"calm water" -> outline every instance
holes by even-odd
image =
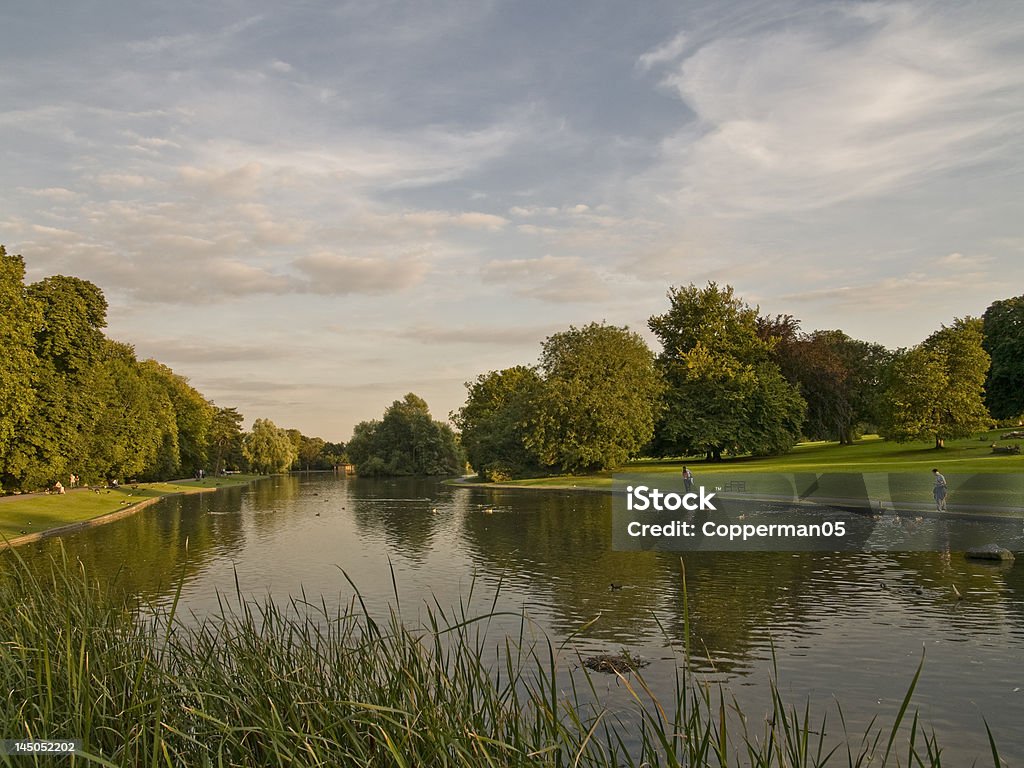
[[[217,610],[217,593],[234,594],[236,579],[245,594],[283,599],[302,590],[333,603],[352,599],[351,578],[372,610],[383,614],[394,600],[393,569],[402,615],[415,622],[433,597],[444,607],[464,602],[483,612],[497,596],[497,609],[522,613],[558,643],[597,615],[600,619],[572,641],[565,663],[571,668],[575,655],[628,649],[652,661],[644,675],[658,694],[671,701],[684,627],[678,557],[662,553],[624,553],[611,551],[611,502],[607,495],[451,488],[434,481],[371,481],[317,475],[267,479],[247,488],[166,500],[125,520],[65,538],[64,547],[96,573],[116,573],[147,598],[166,601],[184,569],[183,603],[198,616]],[[800,707],[807,697],[837,725],[835,701],[839,701],[851,733],[860,733],[876,713],[885,724],[892,720],[924,651],[925,666],[915,699],[924,721],[936,730],[949,765],[984,764],[988,748],[981,717],[986,717],[1009,764],[1024,764],[1024,566],[974,564],[956,554],[702,553],[686,555],[692,649],[700,649],[702,677],[724,683],[746,713],[753,731],[768,707],[768,682],[774,668],[787,701]],[[625,706],[626,697],[613,678],[598,676],[607,705]],[[47,541],[21,551],[43,556],[57,544]],[[952,583],[966,596],[960,603],[952,598]],[[508,618],[505,628],[518,630],[519,620]]]

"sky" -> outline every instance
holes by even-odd
[[[891,347],[912,346],[955,317],[981,314],[992,301],[1024,293],[1024,3],[1012,2],[688,2],[455,2],[128,2],[85,0],[77,3],[5,3],[0,17],[0,242],[26,259],[29,281],[66,273],[96,282],[110,301],[107,334],[170,366],[217,404],[336,442],[410,390],[423,396],[439,419],[464,403],[465,383],[486,371],[535,362],[547,335],[594,321],[630,326],[657,348],[646,319],[667,310],[669,287],[716,280],[767,314],[792,314],[805,330],[834,329]]]

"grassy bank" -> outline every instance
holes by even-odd
[[[665,461],[647,460],[632,462],[616,471],[652,473],[679,473],[682,465],[686,464],[696,473],[712,471],[716,474],[767,472],[791,473],[800,472],[853,472],[862,473],[887,472],[928,473],[933,466],[947,474],[988,472],[999,473],[1024,473],[1024,455],[998,455],[991,452],[991,443],[1011,444],[1015,441],[1001,441],[1001,435],[1009,430],[1003,429],[960,440],[949,440],[944,449],[935,449],[933,443],[913,443],[901,444],[869,436],[850,445],[820,442],[799,444],[789,453],[779,456],[761,458],[747,457],[728,459],[721,462],[707,462],[700,458]],[[580,476],[560,476],[512,481],[511,486],[611,488],[612,471]]]
[[[56,560],[47,569],[29,568],[10,549],[0,591],[0,685],[6,693],[0,706],[0,727],[6,738],[80,738],[84,750],[73,758],[0,757],[5,765],[200,766],[593,766],[828,766],[939,765],[939,746],[908,708],[916,676],[898,713],[886,713],[887,722],[874,721],[867,734],[846,734],[841,721],[785,705],[774,686],[762,712],[745,718],[723,692],[679,671],[673,701],[655,701],[640,672],[619,672],[619,684],[633,696],[634,708],[613,714],[601,706],[598,683],[576,655],[543,639],[531,642],[532,629],[524,618],[518,638],[486,636],[490,615],[467,616],[465,610],[427,609],[424,622],[411,627],[394,611],[389,621],[376,622],[354,601],[350,607],[331,611],[322,603],[295,599],[286,607],[235,599],[201,624],[178,622],[173,611],[140,610],[114,588],[91,579],[76,564]],[[684,667],[687,650],[677,649]]]
[[[28,535],[86,521],[123,510],[144,501],[174,494],[203,492],[251,482],[257,476],[245,475],[231,475],[224,477],[142,484],[122,486],[116,489],[72,489],[63,494],[25,494],[0,498],[0,533],[9,540]]]

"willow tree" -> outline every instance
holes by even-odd
[[[272,474],[286,471],[292,464],[296,457],[295,449],[286,431],[278,427],[270,419],[255,419],[251,431],[243,437],[242,452],[253,470],[260,474]]]

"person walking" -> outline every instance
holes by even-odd
[[[693,473],[684,465],[682,473],[685,491],[687,493],[691,493],[693,488]]]
[[[933,489],[933,493],[937,510],[941,512],[946,511],[946,499],[948,491],[947,482],[945,478],[936,467],[932,471],[935,483]]]

